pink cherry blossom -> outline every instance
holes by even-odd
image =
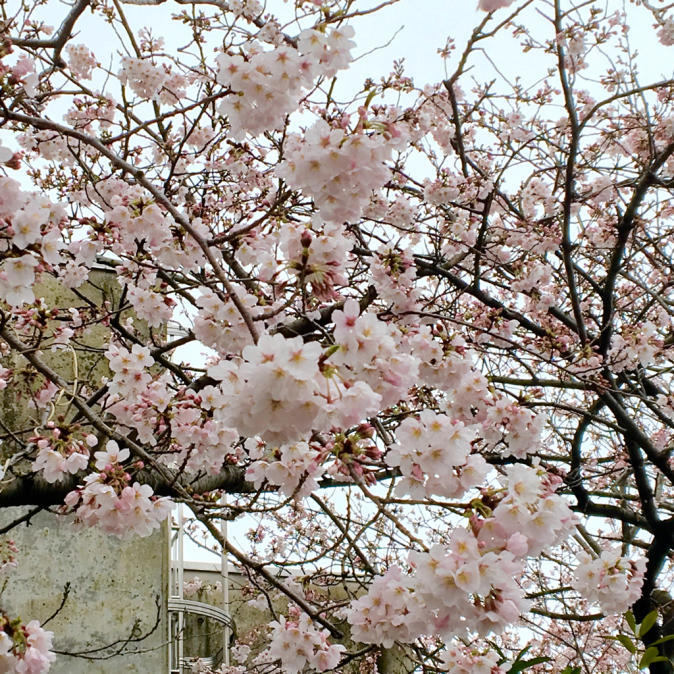
[[[513,4],[514,0],[480,0],[478,7],[480,9],[487,12],[492,12],[498,10],[498,9],[507,7]]]

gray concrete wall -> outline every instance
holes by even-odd
[[[0,598],[0,604],[12,617],[19,616],[25,621],[37,618],[41,622],[50,616],[61,604],[66,583],[71,582],[70,591],[60,612],[46,626],[54,635],[54,650],[81,654],[103,648],[88,658],[59,655],[51,670],[56,674],[108,674],[119,673],[162,674],[167,671],[167,611],[168,561],[166,525],[147,538],[116,539],[94,528],[74,530],[69,519],[43,512],[32,518],[30,526],[20,525],[10,533],[18,547],[18,568],[9,572],[7,584]],[[27,512],[24,507],[0,510],[0,527]]]

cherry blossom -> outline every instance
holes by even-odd
[[[443,671],[452,672],[456,672],[456,674],[502,674],[507,671],[498,665],[498,655],[494,652],[481,652],[463,645],[458,645],[450,648],[443,655]]]
[[[94,55],[85,44],[70,44],[67,48],[67,52],[69,60],[69,67],[75,77],[86,80],[91,79],[92,71],[98,64]]]
[[[106,449],[95,453],[95,466],[101,473],[90,473],[84,480],[84,485],[69,493],[65,499],[66,506],[75,511],[77,522],[89,526],[99,526],[106,532],[121,538],[132,533],[139,536],[149,536],[171,512],[172,506],[168,499],[154,497],[152,488],[148,484],[131,483],[131,476],[121,464],[129,458],[129,449],[120,449],[116,442],[111,440],[106,445]]]
[[[38,260],[30,254],[25,254],[18,257],[6,259],[0,267],[0,297],[12,306],[19,306],[32,302],[35,298],[32,288],[35,280],[35,269],[38,265]]]
[[[451,422],[448,417],[435,414],[429,410],[423,410],[417,420],[409,418],[403,421],[397,430],[397,442],[385,458],[390,466],[399,466],[404,479],[397,487],[397,492],[404,493],[408,491],[417,496],[415,482],[424,487],[421,493],[438,494],[452,498],[460,497],[464,492],[482,482],[489,469],[483,458],[478,455],[470,457],[471,443],[476,434],[471,428],[467,428],[460,422]],[[470,465],[469,472],[463,469]]]
[[[45,630],[40,626],[38,621],[33,620],[23,625],[19,619],[11,620],[4,612],[0,617],[0,667],[5,671],[20,674],[41,674],[48,671],[56,658],[55,654],[51,652],[53,633]]]
[[[492,12],[498,9],[510,6],[515,0],[480,0],[479,5],[479,9],[488,12]]]
[[[645,560],[639,559],[634,561],[623,558],[617,548],[610,548],[602,551],[599,557],[595,558],[584,552],[580,552],[578,556],[579,563],[574,575],[574,586],[584,597],[599,604],[605,614],[622,613],[628,609],[639,597],[646,565]]]
[[[341,653],[345,650],[344,646],[338,645],[329,645],[327,641],[327,631],[314,628],[305,615],[300,615],[298,620],[286,620],[285,616],[280,616],[278,621],[270,623],[272,633],[268,653],[271,658],[280,660],[284,671],[293,674],[303,671],[306,665],[310,666],[316,671],[320,672],[334,669],[339,662]]]
[[[151,59],[145,59],[126,57],[122,60],[122,68],[120,74],[120,80],[123,84],[127,84],[135,94],[142,98],[149,99],[153,99],[157,97],[167,78],[167,73],[154,64]]]
[[[370,197],[370,192],[381,187],[390,175],[384,162],[391,157],[390,139],[381,134],[368,134],[346,135],[342,129],[332,128],[321,119],[307,131],[302,139],[296,135],[291,136],[288,157],[277,167],[277,175],[293,187],[302,189],[313,198],[321,216],[328,222],[354,221],[359,218]]]

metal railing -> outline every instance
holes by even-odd
[[[221,575],[223,583],[223,595],[224,609],[210,604],[184,598],[184,522],[182,506],[178,506],[176,516],[172,521],[169,542],[170,574],[168,593],[169,670],[170,674],[181,674],[185,671],[191,671],[192,658],[186,658],[184,653],[185,625],[185,614],[194,614],[220,623],[224,628],[223,633],[222,650],[219,649],[218,659],[222,657],[223,664],[229,665],[229,648],[235,634],[235,624],[229,613],[229,570],[226,556],[223,552],[221,563]],[[206,656],[200,660],[212,660],[212,657]],[[222,534],[226,537],[226,524]]]

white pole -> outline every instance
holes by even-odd
[[[229,618],[230,615],[229,596],[229,574],[227,553],[224,544],[221,550],[221,571],[223,595],[223,608]],[[227,668],[230,664],[229,644],[230,634],[229,627],[226,625],[224,631],[224,641],[223,645],[224,663]],[[221,533],[224,541],[227,541],[227,520],[223,517],[221,520]],[[227,497],[225,493],[222,498],[222,502],[223,510],[227,503]]]
[[[168,592],[169,598],[173,596],[175,591],[176,577],[174,554],[174,549],[176,544],[175,535],[175,526],[172,512],[169,522],[168,532],[169,562],[169,573]],[[173,673],[174,667],[174,663],[173,622],[171,613],[169,613],[167,622],[168,644],[168,654],[169,674]]]
[[[177,594],[180,600],[184,598],[184,528],[183,505],[179,503],[178,528],[179,526],[178,537],[178,555],[177,572],[176,576],[177,580]],[[184,611],[178,613],[178,671],[183,672],[183,659],[184,655],[183,651],[184,623]]]

